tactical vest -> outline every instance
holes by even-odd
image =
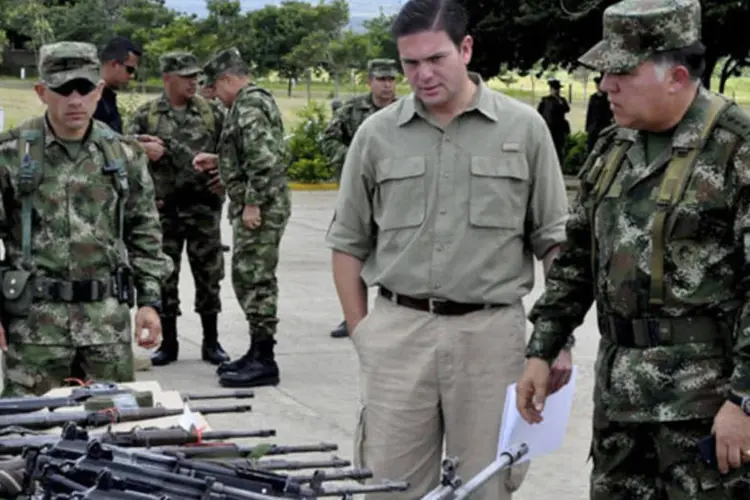
[[[215,134],[216,127],[214,114],[207,100],[197,94],[193,98],[193,102],[196,106],[203,121],[212,138]],[[158,110],[158,106],[161,100],[155,99],[150,103],[147,121],[148,133],[155,134],[158,128],[161,115]]]
[[[658,191],[656,212],[654,216],[651,233],[652,252],[650,298],[650,304],[656,307],[664,304],[664,267],[666,236],[673,223],[673,211],[682,199],[686,189],[696,161],[721,116],[733,103],[721,96],[711,93],[707,95],[710,103],[705,115],[699,143],[690,149],[681,149],[676,151],[666,168]],[[597,245],[595,229],[595,216],[596,208],[610,189],[623,161],[631,142],[624,139],[611,137],[616,125],[604,130],[592,153],[582,168],[580,178],[587,186],[594,186],[589,193],[589,201],[586,205],[591,226],[591,260],[592,276],[596,277],[596,257]],[[614,144],[602,161],[591,164],[611,143],[614,139]]]
[[[45,117],[37,117],[27,121],[19,127],[0,134],[0,142],[16,139],[20,165],[17,178],[17,188],[21,200],[22,258],[20,266],[13,266],[14,270],[5,271],[3,278],[3,293],[5,297],[4,309],[14,315],[13,306],[14,300],[18,299],[19,305],[15,315],[23,316],[21,308],[26,309],[29,301],[20,297],[21,293],[30,293],[26,283],[31,277],[34,271],[31,253],[33,195],[41,183],[44,171],[45,129]],[[129,262],[124,237],[124,219],[129,188],[126,167],[126,155],[121,145],[116,143],[117,135],[107,127],[103,126],[96,132],[104,139],[97,143],[105,159],[105,165],[101,172],[111,175],[114,187],[118,195],[118,229],[117,248],[119,261],[117,273],[125,268],[129,269]]]

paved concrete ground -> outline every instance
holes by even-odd
[[[323,240],[335,198],[335,192],[293,192],[293,214],[283,241],[279,276],[281,297],[278,354],[282,380],[278,388],[261,388],[256,391],[253,412],[242,416],[222,415],[208,418],[214,428],[274,428],[278,429],[277,444],[327,442],[339,443],[341,457],[352,458],[352,439],[358,400],[358,370],[355,352],[348,339],[331,339],[327,332],[342,319],[330,272],[330,254]],[[594,314],[590,313],[584,326],[577,331],[578,343],[573,355],[579,367],[579,380],[576,390],[576,400],[564,447],[555,454],[535,461],[524,485],[516,496],[517,500],[530,500],[555,495],[557,500],[579,500],[586,497],[589,467],[586,462],[590,433],[592,375],[597,335],[594,324]],[[204,391],[219,387],[212,367],[201,361],[199,351],[201,338],[199,318],[192,311],[194,287],[190,273],[185,271],[181,277],[181,292],[184,300],[183,315],[179,320],[180,359],[177,363],[138,374],[139,379],[153,378],[161,382],[165,389]],[[221,342],[232,357],[241,355],[249,343],[244,319],[232,291],[227,260],[227,277],[223,283],[222,294],[224,311],[220,317]],[[538,280],[535,290],[525,301],[528,309],[540,293],[544,283]],[[231,243],[230,227],[225,222],[224,241]]]

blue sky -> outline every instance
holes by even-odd
[[[380,6],[387,13],[391,13],[397,11],[401,0],[349,0],[350,10],[352,17],[363,18],[373,17],[378,15]],[[205,6],[205,0],[166,0],[166,5],[176,10],[201,15],[205,15],[206,11]],[[242,10],[255,10],[270,4],[280,4],[280,0],[241,0]],[[310,3],[318,3],[314,1]]]

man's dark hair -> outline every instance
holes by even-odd
[[[701,42],[697,42],[684,48],[668,51],[658,53],[651,58],[654,63],[661,64],[680,65],[685,67],[688,71],[691,80],[696,81],[700,80],[705,70],[705,56],[706,48]]]
[[[391,32],[395,38],[411,35],[427,31],[445,31],[457,47],[467,35],[468,27],[468,16],[464,7],[455,0],[409,0],[401,9],[392,23]]]
[[[137,56],[141,56],[143,51],[139,46],[127,38],[121,37],[115,37],[108,42],[102,50],[100,54],[100,60],[102,64],[111,61],[115,61],[123,64],[128,58],[130,52]]]

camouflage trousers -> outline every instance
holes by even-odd
[[[65,346],[10,343],[3,359],[3,376],[4,388],[1,397],[39,396],[52,389],[66,385],[65,379],[72,378],[84,381],[90,380],[114,382],[134,382],[133,353],[132,343],[119,343],[84,346]]]
[[[221,219],[221,205],[219,208],[198,204],[188,211],[180,210],[170,210],[166,205],[160,214],[163,236],[163,250],[174,262],[174,271],[165,281],[162,288],[162,307],[164,316],[181,316],[179,293],[179,279],[183,250],[186,246],[188,260],[195,284],[195,312],[199,314],[217,313],[221,311],[220,290],[220,283],[225,276],[220,227]]]
[[[280,206],[261,213],[262,225],[256,229],[246,229],[240,216],[232,218],[233,236],[232,271],[232,283],[238,301],[249,322],[252,336],[257,339],[275,335],[278,322],[277,312],[278,294],[278,286],[276,272],[279,260],[279,247],[289,216],[289,206]]]
[[[750,499],[750,484],[739,475],[746,471],[737,471],[727,476],[738,481],[723,480],[716,468],[706,465],[700,458],[697,442],[711,433],[712,419],[696,420],[654,423],[634,423],[608,422],[594,427],[591,451],[593,462],[590,490],[590,500],[733,500]]]

